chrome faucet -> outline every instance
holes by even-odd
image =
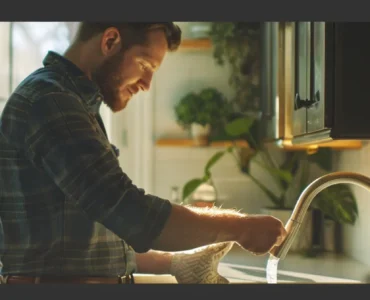
[[[332,185],[339,184],[346,184],[350,183],[364,188],[370,191],[370,178],[359,173],[347,172],[334,172],[320,177],[307,186],[300,196],[297,202],[290,218],[286,223],[285,227],[287,234],[281,245],[272,249],[270,253],[273,256],[280,259],[284,259],[296,236],[302,223],[306,213],[312,201],[319,192]]]

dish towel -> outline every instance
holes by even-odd
[[[176,253],[173,255],[170,272],[175,277],[179,284],[222,284],[226,284],[230,282],[218,273],[218,266],[220,261],[230,250],[235,242],[224,242],[222,243],[213,244],[206,246],[200,247],[192,250]]]

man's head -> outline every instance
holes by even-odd
[[[98,84],[104,97],[106,104],[115,112],[124,109],[132,96],[141,90],[145,91],[149,90],[154,72],[158,69],[165,55],[169,51],[176,51],[181,41],[181,31],[179,27],[171,22],[153,23],[94,23],[82,22],[77,33],[76,42],[84,43],[88,42],[97,49],[99,62],[91,75],[92,79]]]

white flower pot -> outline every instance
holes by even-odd
[[[194,145],[199,146],[204,146],[208,145],[209,141],[209,137],[211,129],[211,126],[208,124],[204,126],[201,125],[196,123],[192,123],[191,126],[191,135],[193,139],[194,143]]]
[[[213,207],[215,204],[217,197],[217,193],[215,188],[213,184],[207,183],[203,183],[195,190],[191,196],[191,201],[193,206],[202,207]]]
[[[289,250],[289,252],[299,252],[307,250],[311,248],[312,244],[312,210],[308,210],[306,214],[303,222],[301,225],[298,233]],[[262,208],[261,213],[266,215],[270,215],[279,219],[280,219],[285,226],[290,217],[293,211],[292,209],[288,209],[266,208]]]
[[[323,236],[324,244],[324,250],[330,252],[335,252],[336,250],[335,230],[336,223],[335,222],[335,221],[328,219],[324,219],[323,233],[324,237]]]

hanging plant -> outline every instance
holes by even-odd
[[[235,92],[235,96],[233,100],[237,111],[258,111],[260,100],[260,23],[250,22],[216,22],[211,24],[211,29],[209,34],[214,47],[213,54],[217,64],[222,65],[228,63],[231,68],[231,73],[229,79],[229,83]]]

